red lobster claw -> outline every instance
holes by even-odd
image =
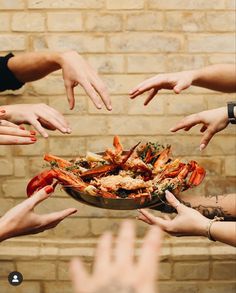
[[[48,185],[50,185],[53,183],[53,179],[58,177],[55,171],[53,170],[46,170],[41,173],[33,178],[32,179],[28,184],[26,189],[28,197],[30,197],[36,191]]]

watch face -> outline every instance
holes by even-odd
[[[235,124],[236,124],[236,118],[234,114],[234,107],[236,106],[236,102],[228,102],[227,107],[228,105],[228,119],[230,123]]]

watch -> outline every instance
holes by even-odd
[[[227,103],[228,115],[228,119],[230,123],[235,124],[236,124],[236,118],[234,114],[234,107],[236,107],[236,102],[229,102]]]

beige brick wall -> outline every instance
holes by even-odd
[[[229,100],[235,99],[234,95],[222,94],[203,89],[192,88],[177,96],[170,92],[164,91],[147,107],[142,106],[144,97],[131,102],[127,96],[128,91],[140,81],[157,73],[197,68],[211,64],[222,62],[231,63],[235,61],[235,42],[234,38],[235,22],[235,0],[227,0],[196,1],[190,0],[58,0],[0,0],[0,54],[12,51],[16,53],[31,51],[75,49],[85,57],[98,71],[107,83],[112,96],[114,110],[110,113],[96,110],[81,88],[76,89],[76,108],[72,111],[68,110],[62,78],[58,72],[42,80],[26,86],[13,94],[1,94],[0,104],[11,103],[32,103],[45,102],[61,111],[71,123],[73,131],[71,135],[63,136],[59,133],[52,133],[48,140],[40,139],[35,146],[0,147],[0,215],[4,214],[9,208],[25,198],[25,187],[29,179],[43,168],[42,155],[47,152],[70,158],[89,150],[98,151],[111,144],[113,134],[119,134],[125,146],[129,147],[141,139],[172,143],[175,156],[197,159],[207,170],[207,176],[203,185],[191,192],[205,195],[232,192],[235,188],[235,155],[236,149],[235,128],[231,127],[215,136],[208,148],[201,154],[198,149],[200,139],[198,128],[189,133],[181,132],[173,135],[167,130],[185,115],[223,105]],[[135,216],[136,212],[121,212],[101,210],[80,205],[58,190],[54,196],[37,209],[41,212],[47,212],[73,206],[79,209],[78,213],[53,230],[32,238],[73,238],[96,237],[108,228],[115,229],[123,218]],[[221,277],[232,287],[232,280],[226,281],[231,272],[226,264],[227,269],[222,273],[219,264],[202,262],[199,267],[196,263],[192,268],[191,279],[206,280],[210,273],[219,284]],[[171,267],[176,272],[174,282],[185,283],[186,273],[192,265],[188,261]],[[230,292],[232,291],[216,291],[210,281],[208,290],[203,286],[197,291],[191,283],[184,290],[175,285],[175,292]],[[56,284],[48,282],[44,290],[39,286],[33,292],[55,292],[52,288]],[[170,281],[173,277],[173,271],[169,272],[170,267],[166,263],[166,273]],[[139,235],[142,236],[147,226],[139,224]],[[25,292],[32,292],[33,283],[29,282]],[[162,292],[170,292],[163,283]],[[39,264],[41,271],[44,264]],[[11,267],[11,263],[4,264]]]

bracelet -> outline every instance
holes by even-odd
[[[210,229],[211,231],[211,227],[213,223],[217,221],[221,221],[224,220],[224,217],[219,217],[215,216],[214,219],[213,219],[208,222],[207,229],[207,235],[208,239],[215,242],[216,240],[212,237],[211,233]]]

